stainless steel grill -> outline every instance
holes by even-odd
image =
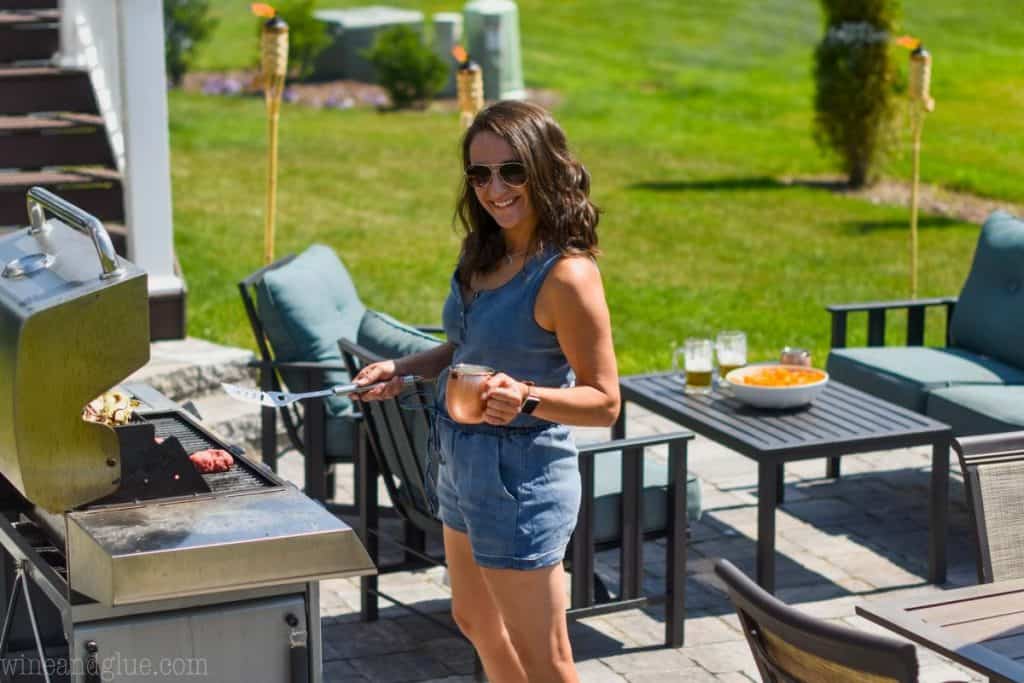
[[[330,577],[365,575],[376,571],[353,530],[272,472],[217,437],[181,408],[144,384],[121,386],[141,402],[133,423],[117,428],[81,420],[82,406],[147,362],[149,351],[146,273],[116,256],[101,222],[44,190],[33,188],[28,196],[30,227],[0,238],[0,544],[4,551],[0,580],[8,610],[0,640],[0,659],[12,651],[30,649],[38,662],[60,650],[74,682],[105,681],[104,660],[202,658],[211,681],[320,681],[321,657],[318,581]],[[212,447],[233,453],[234,465],[223,473],[199,474],[187,456]],[[115,674],[118,681],[153,681],[153,676]]]

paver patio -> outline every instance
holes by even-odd
[[[885,632],[854,614],[857,602],[943,590],[927,583],[928,500],[930,449],[923,448],[844,458],[844,477],[836,482],[824,478],[825,460],[794,463],[786,468],[786,501],[777,514],[778,597],[814,615],[866,630]],[[569,626],[582,681],[598,683],[665,681],[738,681],[760,680],[730,604],[711,573],[714,558],[725,557],[750,574],[754,568],[756,523],[756,468],[751,461],[699,436],[690,446],[689,466],[704,480],[704,517],[693,525],[688,557],[686,646],[676,650],[662,648],[663,628],[661,607],[590,618]],[[325,581],[321,587],[326,682],[369,681],[392,683],[419,681],[472,681],[472,653],[468,644],[432,622],[382,601],[381,620],[375,623],[359,622],[358,579]],[[451,624],[443,571],[437,569],[381,576],[380,589]],[[969,524],[959,470],[954,458],[951,491],[949,587],[976,583]],[[985,679],[925,649],[918,648],[922,682]],[[674,425],[631,404],[628,434],[637,435],[675,430]],[[664,579],[663,547],[651,542],[645,552],[645,574],[652,587]],[[281,459],[281,471],[294,481],[302,482],[301,458],[291,452]],[[612,550],[599,556],[599,572],[614,582],[617,553]],[[351,497],[351,472],[338,473],[341,497]],[[579,441],[603,439],[605,430],[580,430]]]

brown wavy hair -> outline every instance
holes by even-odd
[[[598,256],[596,227],[599,220],[599,211],[589,198],[590,175],[569,150],[564,132],[550,114],[540,106],[520,101],[500,101],[479,112],[465,134],[462,143],[463,168],[470,165],[470,146],[476,134],[487,131],[504,139],[527,169],[527,190],[538,219],[535,242],[530,248],[554,247],[566,255]],[[459,276],[462,283],[468,283],[472,274],[488,272],[496,268],[506,253],[502,229],[480,203],[472,186],[463,178],[453,222],[458,220],[465,234],[460,255]]]

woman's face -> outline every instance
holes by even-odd
[[[528,185],[514,187],[507,184],[498,171],[499,164],[514,161],[519,161],[512,147],[501,137],[488,131],[482,131],[474,136],[469,148],[470,164],[488,165],[491,169],[490,181],[483,187],[473,186],[477,199],[502,229],[532,234],[537,222],[536,213],[530,199]]]

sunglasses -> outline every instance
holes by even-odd
[[[494,169],[496,169],[503,182],[510,187],[517,188],[524,186],[528,180],[527,169],[523,163],[516,161],[511,161],[498,164],[473,164],[467,167],[465,172],[467,180],[471,185],[477,188],[484,188],[490,183]]]

